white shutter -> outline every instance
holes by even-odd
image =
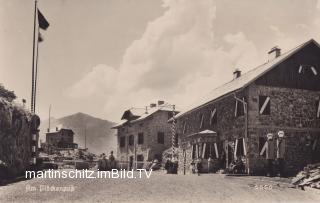
[[[183,127],[183,134],[185,134],[186,130],[186,122],[185,120]]]
[[[237,153],[238,141],[238,139],[236,139],[234,153],[234,157],[236,160],[237,155],[236,157]]]
[[[216,112],[216,108],[211,111],[210,120],[210,124],[212,124],[214,116],[215,116]]]
[[[317,75],[317,69],[316,71],[315,67],[312,66],[311,69],[314,75]]]
[[[267,146],[267,141],[266,141],[260,153],[261,157],[266,150]]]
[[[203,113],[201,116],[200,127],[200,129],[203,127],[204,117]]]
[[[215,152],[216,156],[216,158],[219,158],[218,150],[217,145],[217,143],[214,143]]]
[[[267,106],[270,100],[270,97],[267,97],[262,106],[260,110],[260,114],[264,114],[263,113]]]
[[[196,145],[196,157],[198,160],[199,156],[199,147],[197,143]]]
[[[320,99],[318,102],[317,114],[317,118],[320,118]]]
[[[243,145],[244,155],[246,156],[247,155],[246,146],[245,138],[241,139],[243,140]]]
[[[237,117],[237,112],[238,106],[238,102],[239,101],[235,100],[236,101],[235,108],[235,117]]]
[[[203,144],[202,154],[202,158],[204,158],[206,149],[206,143]]]

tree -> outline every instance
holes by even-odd
[[[5,89],[5,88],[1,83],[0,85],[0,97],[2,97],[9,101],[14,101],[12,100],[16,99],[16,95],[15,95],[14,91],[12,91]]]

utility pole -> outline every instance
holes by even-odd
[[[86,134],[87,126],[85,124],[85,134],[84,132],[85,136],[85,151],[87,149],[86,144]]]
[[[50,132],[51,126],[51,103],[49,106],[49,121],[48,132]]]

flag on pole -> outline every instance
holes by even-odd
[[[38,23],[40,28],[44,30],[46,30],[49,26],[50,24],[49,23],[44,16],[40,11],[38,8]]]

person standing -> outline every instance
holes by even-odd
[[[268,135],[267,133],[267,140],[264,145],[261,151],[260,155],[263,155],[265,151],[266,152],[267,166],[267,176],[269,177],[273,177],[274,173],[274,169],[273,171],[274,166],[273,164],[275,157],[275,145],[273,137],[273,134],[269,133]]]
[[[283,131],[279,131],[278,134],[278,138],[276,143],[277,147],[277,159],[279,166],[279,173],[280,177],[285,177],[285,171],[284,173],[285,163],[285,159],[284,161],[285,153],[285,144],[284,133]]]
[[[114,154],[113,156],[113,151],[111,151],[109,157],[110,168],[111,170],[116,168],[116,164]]]

